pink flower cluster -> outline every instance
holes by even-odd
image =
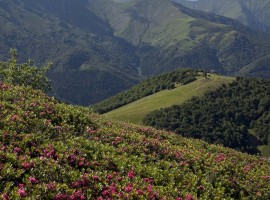
[[[215,162],[221,162],[225,160],[226,158],[225,154],[223,153],[219,153],[215,160],[217,161]]]
[[[29,179],[30,183],[35,184],[39,183],[38,182],[38,180],[34,177],[29,177]]]

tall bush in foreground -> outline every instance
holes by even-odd
[[[45,91],[47,91],[52,88],[50,88],[50,84],[48,79],[46,76],[46,72],[50,69],[51,65],[52,64],[48,64],[46,65],[41,67],[33,66],[31,60],[28,60],[28,61],[24,63],[18,64],[16,56],[17,56],[17,52],[15,49],[11,49],[10,52],[10,59],[7,61],[0,61],[0,82],[3,82],[16,85],[28,86],[32,86],[35,89],[39,89]]]

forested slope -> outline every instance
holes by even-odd
[[[262,79],[238,78],[236,81],[227,85],[224,85],[215,91],[207,93],[203,98],[194,98],[187,102],[181,105],[175,105],[171,107],[152,112],[144,120],[144,124],[152,126],[160,129],[171,130],[184,136],[202,139],[208,142],[222,144],[226,146],[250,152],[256,152],[256,147],[261,144],[270,145],[270,128],[269,124],[270,120],[269,116],[270,108],[270,81]],[[256,139],[250,134],[251,132],[256,138]]]

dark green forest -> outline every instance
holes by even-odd
[[[132,102],[160,91],[167,89],[171,89],[175,88],[176,84],[183,84],[181,85],[187,84],[196,80],[197,71],[190,69],[178,69],[178,70],[150,78],[142,82],[128,90],[118,94],[99,103],[92,106],[95,112],[102,114],[128,104]]]
[[[257,153],[256,146],[260,144],[270,145],[270,80],[247,78],[242,78],[238,77],[235,81],[214,91],[206,93],[203,98],[193,98],[187,102],[181,105],[175,105],[171,107],[152,112],[146,116],[143,122],[146,125],[152,126],[156,128],[174,131],[178,134],[185,136],[204,140],[210,143],[222,144],[225,146],[252,153]]]

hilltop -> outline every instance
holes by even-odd
[[[128,0],[124,1],[108,0],[60,0],[56,2],[52,0],[20,0],[14,1],[2,0],[0,10],[0,41],[1,47],[0,54],[1,60],[6,59],[9,48],[16,48],[20,56],[20,61],[24,62],[30,58],[35,61],[37,65],[43,65],[49,62],[53,62],[53,68],[48,74],[53,83],[54,95],[69,103],[84,105],[94,104],[131,87],[148,77],[181,68],[188,68],[212,70],[228,75],[237,74],[257,76],[269,78],[269,57],[270,42],[269,35],[250,30],[235,20],[217,15],[194,10],[168,0]]]
[[[230,199],[257,198],[270,199],[269,186],[269,162],[260,158],[241,153],[224,147],[213,145],[197,140],[187,139],[169,132],[160,131],[147,127],[108,121],[85,108],[63,104],[39,91],[27,87],[13,86],[1,83],[0,88],[0,192],[3,199],[99,199],[115,198],[120,199],[159,199],[163,198],[170,199]]]

